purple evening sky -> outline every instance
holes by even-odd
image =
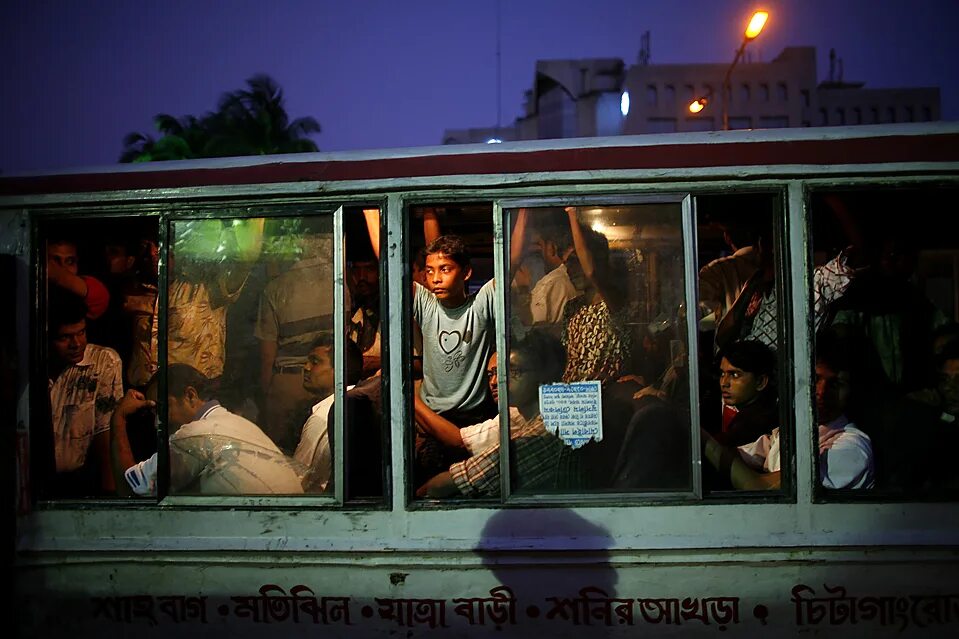
[[[115,163],[126,132],[151,132],[154,113],[200,114],[213,109],[221,93],[242,87],[246,78],[261,71],[270,74],[283,86],[290,116],[316,116],[324,130],[316,139],[322,151],[440,144],[443,129],[496,124],[496,0],[277,0],[273,2],[238,0],[6,0],[0,4],[0,55],[6,62],[0,71],[2,130],[0,134],[0,170],[3,174]],[[765,5],[773,13],[765,32],[748,49],[767,61],[788,45],[816,45],[820,80],[828,76],[828,50],[833,46],[844,62],[844,80],[864,80],[868,87],[941,86],[943,119],[959,120],[959,0],[773,0],[760,4],[744,0],[501,0],[502,123],[519,116],[524,92],[531,86],[537,58],[618,57],[635,64],[643,30],[651,32],[652,63],[730,62],[751,9]]]

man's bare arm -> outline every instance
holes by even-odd
[[[459,448],[465,448],[459,428],[451,422],[439,415],[427,406],[417,394],[414,399],[414,414],[417,421],[425,431],[447,446]]]
[[[768,473],[760,473],[748,466],[742,459],[736,450],[723,446],[705,430],[701,429],[701,434],[705,444],[705,456],[708,462],[720,473],[728,476],[734,488],[741,490],[763,490],[778,489],[781,485],[781,475],[779,471]]]
[[[96,437],[104,436],[106,443],[103,459],[107,461],[106,468],[111,474],[111,480],[118,495],[126,497],[133,494],[124,475],[126,470],[136,463],[134,459],[127,432],[127,417],[145,406],[156,406],[152,400],[147,400],[143,394],[138,391],[130,389],[124,396],[117,405],[111,418],[111,427],[109,433],[102,433]]]

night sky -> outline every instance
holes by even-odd
[[[317,117],[324,130],[315,139],[323,151],[431,145],[440,144],[444,128],[496,125],[496,0],[277,0],[273,2],[193,0],[4,0],[0,5],[0,87],[0,170],[3,174],[115,163],[126,132],[152,132],[153,114],[200,115],[214,108],[221,93],[241,88],[248,77],[260,71],[272,75],[284,89],[289,115]],[[827,78],[830,46],[844,62],[844,79],[865,81],[867,87],[941,86],[943,119],[959,120],[959,0],[775,0],[761,4],[739,0],[501,0],[502,125],[520,115],[524,91],[532,86],[535,60],[554,58],[618,57],[635,64],[643,31],[650,30],[652,63],[730,62],[751,10],[764,5],[772,15],[764,33],[748,47],[754,58],[768,61],[789,45],[816,45],[820,80]]]

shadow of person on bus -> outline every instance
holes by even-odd
[[[538,617],[568,619],[580,624],[580,615],[589,614],[590,607],[581,600],[602,601],[616,597],[617,573],[611,562],[610,548],[614,540],[607,529],[568,509],[536,509],[532,510],[502,510],[493,515],[484,526],[475,550],[483,565],[491,571],[500,587],[506,586],[516,600],[516,617],[534,620]]]

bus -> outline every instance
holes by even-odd
[[[926,123],[636,136],[150,163],[0,178],[0,257],[10,299],[3,309],[4,410],[15,512],[13,549],[17,631],[24,636],[455,636],[789,636],[949,636],[959,631],[959,424],[959,237],[952,226],[959,194],[959,124]]]

